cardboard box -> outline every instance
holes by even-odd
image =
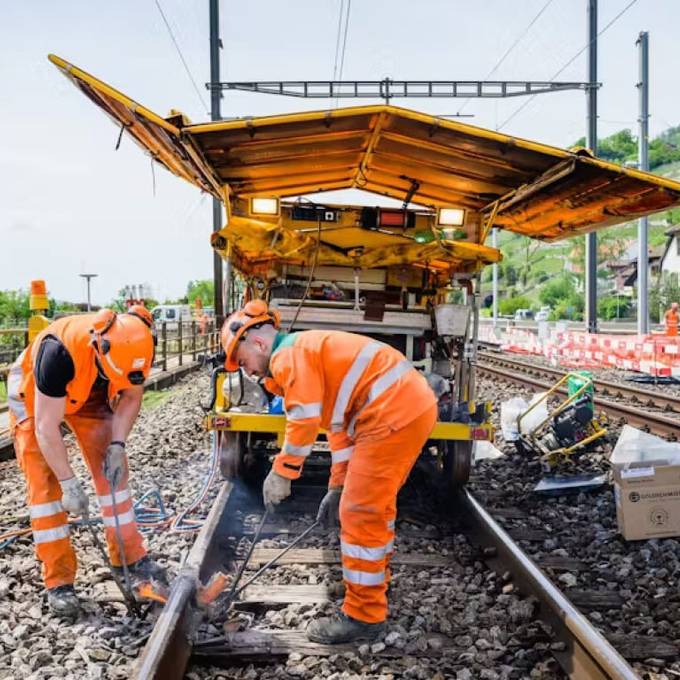
[[[614,465],[614,486],[618,527],[625,540],[636,540],[676,536],[680,536],[680,464],[671,464],[666,460],[648,460]]]

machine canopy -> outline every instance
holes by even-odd
[[[229,202],[259,196],[283,198],[330,190],[357,188],[428,208],[456,207],[466,209],[466,224],[477,223],[476,242],[482,242],[490,224],[534,238],[552,241],[612,225],[680,205],[680,182],[599,160],[584,150],[569,151],[393,106],[377,105],[196,124],[191,124],[181,113],[162,118],[101,81],[54,55],[48,58],[92,101],[107,113],[145,149],[172,172],[217,197]]]

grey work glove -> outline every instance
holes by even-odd
[[[89,500],[83,489],[81,484],[75,476],[64,480],[59,481],[62,491],[62,498],[61,502],[64,510],[71,515],[87,515],[89,506]]]
[[[321,522],[324,527],[335,527],[339,525],[339,506],[342,493],[343,487],[334,487],[329,489],[320,503],[316,519],[317,522]]]
[[[110,483],[114,490],[116,489],[125,472],[125,446],[120,442],[113,442],[107,447],[103,467],[103,473],[106,480]]]
[[[272,469],[269,473],[264,482],[262,492],[265,506],[268,511],[272,511],[274,506],[278,504],[290,495],[291,491],[291,481],[277,473]]]

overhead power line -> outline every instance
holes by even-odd
[[[542,15],[555,0],[548,0],[520,34],[518,37],[506,51],[486,76],[483,80],[488,80],[500,67],[511,53],[524,38]],[[464,101],[458,111],[460,113],[470,101],[469,99]]]
[[[333,72],[333,80],[337,79],[338,62],[339,58],[341,37],[342,33],[342,20],[344,12],[344,0],[340,0],[340,6],[338,16],[338,20],[336,38],[335,52]]]
[[[209,112],[209,108],[191,72],[172,29],[160,4],[159,0],[154,0],[159,12],[166,27],[183,66],[200,101],[205,112]]]
[[[348,30],[351,6],[351,0],[347,0],[347,6],[345,18],[344,30],[344,34],[342,43],[342,47],[339,66],[338,73],[338,80],[342,80],[346,50]],[[336,98],[335,106],[338,107],[338,99]],[[341,16],[342,14],[342,3],[341,5]]]
[[[597,34],[597,39],[601,36],[639,0],[631,0],[627,5],[604,26]],[[550,78],[551,83],[580,56],[588,49],[593,41],[589,41]],[[506,126],[511,121],[536,98],[533,96],[528,99],[511,114],[497,129],[499,130]]]

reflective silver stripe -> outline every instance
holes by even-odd
[[[117,505],[131,498],[130,492],[128,488],[124,488],[115,492],[115,501]],[[109,495],[99,495],[98,498],[100,507],[105,507],[112,506],[112,497],[109,493]]]
[[[354,446],[350,446],[352,447],[345,448],[335,451],[331,451],[332,465],[348,461],[351,457],[354,450]]]
[[[60,501],[53,501],[29,506],[29,514],[31,519],[43,518],[63,512],[63,508]]]
[[[131,509],[126,512],[118,514],[118,519],[121,526],[135,522],[135,518],[134,511]],[[103,522],[106,527],[115,527],[116,524],[114,515],[109,517],[105,516],[103,518]]]
[[[8,374],[7,383],[7,399],[9,408],[12,410],[17,422],[21,422],[27,419],[28,415],[26,411],[24,400],[20,396],[20,392],[23,375],[21,364],[26,350],[24,350],[16,361],[11,367]]]
[[[387,528],[390,530],[394,530],[395,526],[395,519],[393,519],[387,521]]]
[[[312,444],[299,446],[295,445],[285,442],[282,449],[284,453],[292,455],[302,456],[306,457],[310,454],[313,446]]]
[[[375,400],[398,380],[401,376],[412,368],[412,364],[405,359],[390,369],[374,382],[370,389],[367,404]]]
[[[382,546],[376,547],[368,547],[347,543],[341,540],[341,551],[343,555],[364,560],[373,561],[378,561],[385,558],[386,555],[393,550],[393,540]]]
[[[35,530],[33,532],[34,543],[39,544],[46,543],[55,541],[69,537],[69,525],[62,525],[53,529]]]
[[[302,420],[310,418],[320,417],[322,408],[322,404],[319,402],[316,403],[300,404],[294,406],[286,411],[287,419],[293,421]]]
[[[395,383],[404,374],[413,368],[412,364],[407,360],[403,360],[390,369],[374,382],[369,391],[368,397],[366,401],[356,413],[350,422],[347,431],[351,438],[355,432],[356,422],[364,408],[380,396]]]
[[[343,577],[347,582],[358,585],[373,586],[382,585],[385,579],[385,575],[384,571],[375,573],[349,569],[343,567]]]
[[[375,342],[369,342],[360,351],[344,377],[340,386],[332,412],[331,425],[331,431],[336,432],[342,430],[346,411],[352,394],[361,376],[374,356],[381,347],[383,343]]]

